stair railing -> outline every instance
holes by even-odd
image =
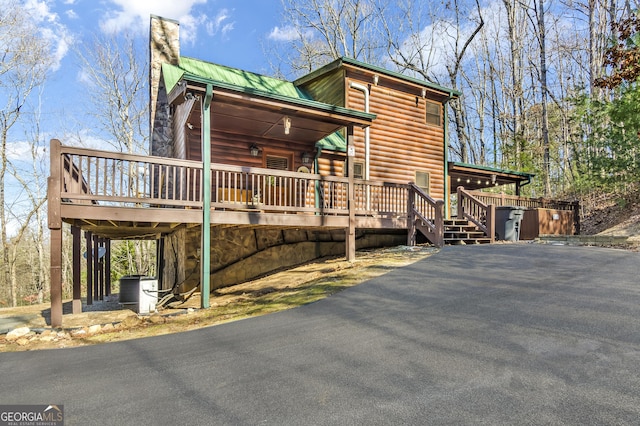
[[[488,236],[493,244],[495,238],[495,206],[491,204],[487,205],[476,198],[469,192],[465,190],[461,185],[457,189],[457,212],[458,218],[467,220],[473,223]]]
[[[408,214],[408,239],[407,244],[411,246],[416,245],[416,234],[418,226],[423,234],[437,247],[442,247],[444,244],[444,200],[434,200],[420,188],[411,182],[409,185],[407,210]]]

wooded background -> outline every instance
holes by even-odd
[[[450,139],[449,156],[451,160],[535,173],[535,182],[526,186],[524,195],[579,199],[587,210],[593,198],[603,193],[624,203],[637,187],[640,176],[639,138],[640,132],[640,92],[636,83],[640,66],[640,33],[635,2],[610,0],[498,0],[402,1],[361,0],[282,0],[282,27],[286,40],[264,39],[264,53],[274,76],[293,80],[343,55],[458,90],[463,96],[451,102],[448,110]],[[0,306],[38,302],[48,297],[48,236],[46,217],[47,139],[53,129],[40,129],[41,103],[51,65],[52,42],[39,31],[20,0],[0,0],[0,247]],[[148,142],[147,38],[125,34],[109,37],[96,33],[93,40],[74,53],[86,77],[87,97],[78,101],[86,104],[93,124],[93,138],[102,138],[107,149],[146,153]],[[114,279],[123,274],[145,274],[154,268],[153,243],[125,242],[114,245]],[[66,128],[62,117],[58,137],[66,144],[84,146],[87,135]],[[7,149],[14,142],[21,141],[22,153],[18,161]],[[67,295],[70,282],[65,277]]]

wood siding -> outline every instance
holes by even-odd
[[[214,127],[211,133],[211,154],[212,162],[225,164],[229,164],[260,168],[265,167],[264,152],[274,152],[291,153],[293,158],[292,171],[296,171],[302,165],[302,153],[307,152],[311,153],[314,147],[293,141],[288,141],[273,139],[259,139],[239,134],[233,134],[216,131]],[[189,147],[187,160],[201,161],[201,152],[199,130],[194,128],[192,132],[189,132]],[[260,153],[257,157],[251,156],[249,149],[252,144],[256,144],[260,149]],[[306,165],[311,169],[311,165]]]
[[[370,112],[378,115],[370,128],[370,179],[401,183],[414,182],[416,170],[429,173],[430,179],[430,194],[437,199],[443,199],[445,179],[444,172],[444,133],[443,126],[427,125],[425,103],[430,100],[422,98],[420,89],[414,85],[403,85],[394,80],[386,80],[384,76],[380,76],[378,85],[373,85],[373,73],[367,73],[349,69],[344,87],[349,87],[349,82],[354,81],[369,87],[370,97]],[[364,110],[364,93],[350,87],[347,92],[346,107],[358,110]],[[356,151],[356,161],[364,161],[364,129],[356,129],[354,136]]]
[[[304,88],[312,97],[315,100],[329,104],[340,106],[345,106],[345,88],[344,84],[345,78],[345,71],[342,69],[337,69],[322,76],[322,78],[316,79],[306,84]]]

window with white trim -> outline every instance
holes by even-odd
[[[415,184],[425,192],[426,194],[430,194],[430,174],[427,172],[420,171],[416,171],[415,176]]]
[[[430,125],[437,126],[441,126],[442,104],[428,101],[425,103],[426,117],[426,123]]]

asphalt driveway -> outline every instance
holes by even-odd
[[[437,254],[316,303],[275,314],[180,334],[73,349],[0,354],[0,404],[63,404],[67,425],[158,425],[269,424],[273,425],[480,424],[639,424],[640,416],[640,254],[610,249],[522,244],[448,247]]]

